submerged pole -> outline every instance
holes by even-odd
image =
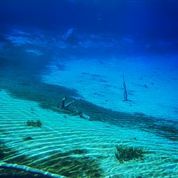
[[[59,108],[64,109],[65,109],[65,107],[66,97],[63,97],[61,103],[61,107]]]
[[[62,98],[61,103],[60,109],[66,110],[66,108],[67,110],[70,105],[71,105],[76,101],[73,100],[67,103],[66,102],[67,99],[66,96]]]

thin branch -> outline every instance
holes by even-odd
[[[6,163],[2,162],[1,164],[0,162],[0,169],[6,169],[17,170],[27,172],[34,174],[36,174],[41,175],[45,177],[46,176],[48,176],[48,178],[64,178],[64,176],[60,176],[56,174],[53,174],[48,172],[33,168],[23,165],[13,164]]]

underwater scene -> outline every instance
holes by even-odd
[[[25,0],[0,0],[0,7],[0,178],[178,178],[178,1],[174,0]]]

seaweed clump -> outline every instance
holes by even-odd
[[[17,151],[7,147],[3,142],[0,142],[0,160],[4,160],[7,165],[7,167],[0,165],[0,177],[6,177],[23,178],[27,177],[32,178],[35,176],[34,173],[37,175],[36,178],[51,177],[43,174],[46,170],[49,174],[49,175],[53,174],[60,175],[72,178],[81,177],[86,177],[99,178],[103,177],[103,172],[99,165],[99,164],[98,160],[87,155],[88,151],[84,149],[76,149],[64,152],[56,151],[54,151],[52,155],[48,157],[46,157],[42,160],[38,161],[38,163],[34,163],[39,159],[39,157],[33,156],[33,158],[30,158],[24,155],[20,155]],[[27,171],[24,166],[30,166],[31,169]],[[16,166],[11,168],[11,164]],[[40,169],[41,173],[37,171]],[[8,164],[10,164],[10,167],[8,167]],[[19,165],[20,167],[19,167],[15,165]],[[22,168],[20,165],[23,165]],[[33,174],[32,171],[30,171],[33,170]]]
[[[42,127],[42,122],[39,120],[36,121],[32,120],[28,120],[26,123],[27,126],[38,127]]]
[[[73,150],[65,152],[57,152],[48,158],[48,160],[43,160],[43,163],[40,164],[40,166],[47,168],[47,171],[57,174],[72,178],[81,177],[89,177],[98,178],[102,177],[103,173],[101,169],[97,160],[92,158],[88,156],[86,156],[86,150],[80,149],[77,149]]]
[[[24,141],[29,141],[34,139],[30,136],[26,136],[28,137],[24,137],[23,140]]]
[[[145,151],[141,148],[131,147],[124,145],[117,145],[116,148],[115,156],[120,163],[121,161],[121,163],[133,160],[143,160],[144,158]]]

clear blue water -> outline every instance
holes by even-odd
[[[174,0],[101,0],[92,0],[88,1],[76,0],[41,0],[35,1],[8,0],[0,2],[0,145],[0,177],[70,177],[75,178],[124,177],[155,177],[176,178],[178,174],[178,91],[178,2]]]

